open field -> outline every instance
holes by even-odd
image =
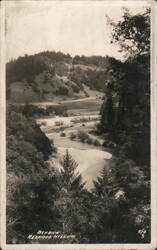
[[[102,102],[101,100],[93,99],[89,100],[84,100],[77,102],[67,102],[63,105],[62,103],[62,105],[67,107],[68,110],[88,110],[88,112],[95,111],[101,110],[100,109]]]
[[[99,111],[102,104],[102,100],[95,97],[89,97],[85,98],[71,100],[67,100],[58,102],[34,102],[30,104],[32,104],[40,107],[45,108],[48,106],[57,106],[66,107],[69,112],[77,113],[77,114],[82,111],[87,113],[92,112],[97,112]]]

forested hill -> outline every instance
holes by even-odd
[[[20,57],[7,63],[6,68],[7,90],[7,98],[13,101],[20,102],[47,101],[51,101],[55,97],[69,97],[67,98],[76,97],[86,97],[90,96],[91,91],[90,90],[103,92],[105,84],[108,78],[108,72],[110,68],[110,60],[113,59],[109,57],[93,56],[89,57],[81,56],[76,56],[72,58],[69,54],[64,54],[60,52],[48,52],[43,52],[33,55]]]

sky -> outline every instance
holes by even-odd
[[[123,14],[122,6],[126,6],[126,3],[114,5],[105,1],[47,1],[41,3],[41,1],[31,3],[31,1],[21,5],[18,1],[16,2],[6,3],[6,57],[7,61],[28,54],[28,55],[44,51],[60,51],[64,53],[68,53],[72,56],[79,55],[84,55],[88,56],[92,55],[111,56],[121,59],[123,57],[122,53],[118,52],[119,48],[118,45],[110,44],[111,34],[111,27],[107,25],[106,15],[107,15],[117,21],[121,19]],[[139,0],[139,4],[129,5],[127,4],[132,14],[138,13],[144,10],[143,4]]]

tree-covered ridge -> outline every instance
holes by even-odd
[[[88,65],[86,66],[91,65],[91,66],[94,65],[101,68],[105,68],[106,66],[107,64],[108,66],[108,56],[87,56],[89,57],[85,56],[75,56],[73,59],[74,64],[79,64]]]
[[[10,61],[6,65],[7,97],[12,100],[16,102],[29,101],[41,101],[53,99],[54,96],[63,96],[72,97],[80,94],[84,91],[85,96],[89,94],[84,90],[84,85],[88,86],[90,89],[100,91],[102,92],[104,89],[105,81],[107,80],[107,76],[106,69],[109,65],[109,57],[98,57],[94,56],[89,57],[81,56],[83,57],[76,56],[72,58],[70,55],[66,55],[60,52],[42,52],[31,56],[26,55],[15,60]]]

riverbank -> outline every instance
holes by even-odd
[[[92,134],[89,132],[95,129],[96,125],[99,121],[100,116],[98,114],[93,116],[88,114],[89,115],[70,117],[57,117],[42,119],[37,120],[38,124],[41,124],[41,129],[45,132],[49,139],[54,141],[55,146],[57,147],[57,151],[56,158],[51,158],[50,160],[53,166],[55,165],[56,168],[60,168],[60,161],[67,149],[73,158],[78,164],[76,172],[81,173],[83,182],[86,182],[85,187],[90,191],[93,187],[93,182],[101,173],[101,171],[104,166],[108,167],[108,161],[112,156],[112,154],[108,152],[105,152],[102,146],[103,140],[101,137]],[[82,131],[89,135],[91,139],[99,141],[100,145],[99,146],[91,145],[93,144],[84,143],[76,139],[72,140],[70,137],[71,132],[72,133],[77,135],[78,131]],[[57,126],[58,131],[59,132],[55,132],[55,131]],[[56,121],[58,125],[56,126]]]

